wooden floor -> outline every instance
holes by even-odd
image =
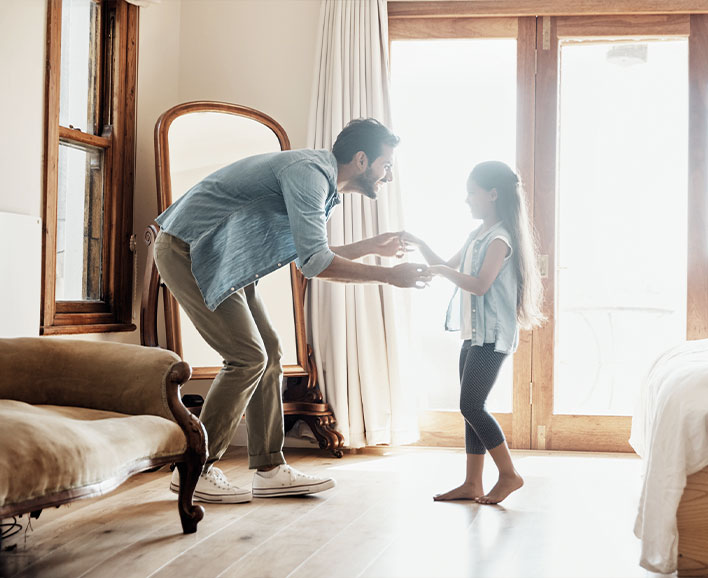
[[[500,506],[483,506],[471,503],[436,503],[431,496],[462,481],[464,462],[463,450],[405,448],[348,454],[339,460],[317,450],[291,450],[285,455],[291,464],[307,472],[327,474],[336,478],[338,487],[316,495],[296,498],[256,499],[245,505],[206,505],[206,515],[195,535],[182,536],[174,494],[168,492],[169,472],[162,471],[137,475],[110,495],[43,512],[30,529],[3,541],[0,557],[0,576],[93,577],[289,577],[310,578],[359,577],[469,577],[532,578],[615,577],[627,578],[656,576],[638,567],[639,541],[631,534],[640,487],[641,464],[637,457],[618,454],[584,454],[513,451],[516,465],[527,484]],[[222,462],[223,470],[239,485],[251,483],[243,449],[233,449]],[[485,487],[491,487],[496,477],[491,462],[485,474]]]

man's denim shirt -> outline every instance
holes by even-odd
[[[332,153],[325,150],[304,149],[258,155],[240,160],[215,172],[197,184],[156,219],[162,230],[189,244],[193,273],[208,308],[213,311],[232,293],[294,260],[306,277],[315,277],[330,265],[335,256],[328,246],[326,223],[334,206],[340,202],[337,186],[337,162]]]
[[[518,278],[510,252],[505,260],[499,273],[485,295],[474,295],[456,287],[447,310],[445,328],[449,331],[457,331],[461,329],[462,299],[469,299],[470,307],[466,309],[471,317],[471,345],[481,346],[485,343],[495,343],[495,351],[510,354],[518,348],[519,332],[516,312],[517,306]],[[463,249],[459,272],[474,276],[478,276],[486,255],[487,249],[493,240],[501,238],[511,249],[512,245],[510,235],[502,223],[498,222],[480,236],[478,228],[470,235]],[[471,269],[465,271],[465,264],[471,260]]]

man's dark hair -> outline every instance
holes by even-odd
[[[400,139],[385,126],[374,118],[361,118],[350,121],[339,134],[332,148],[332,152],[339,164],[348,164],[357,152],[362,151],[366,154],[369,163],[374,162],[382,153],[382,144],[394,147],[398,145]]]

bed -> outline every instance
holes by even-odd
[[[632,422],[631,445],[644,460],[644,477],[634,532],[642,540],[640,565],[654,572],[669,573],[677,571],[679,576],[708,576],[708,339],[685,342],[670,349],[659,357],[647,375]]]

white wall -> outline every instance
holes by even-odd
[[[182,0],[182,7],[180,97],[184,100],[204,98],[234,102],[256,108],[272,116],[285,128],[294,149],[306,146],[307,125],[315,64],[315,54],[321,0]]]
[[[0,93],[0,210],[4,230],[0,233],[3,243],[0,253],[0,279],[26,272],[27,280],[32,286],[22,293],[15,290],[22,285],[22,280],[8,278],[3,281],[2,298],[0,309],[0,335],[39,335],[40,288],[38,284],[38,274],[41,269],[41,228],[37,223],[41,215],[43,146],[44,140],[44,57],[46,29],[46,0],[1,0],[0,5],[0,77],[3,87]]]
[[[46,0],[1,0],[0,5],[0,77],[3,87],[0,91],[0,174],[2,178],[0,186],[0,211],[40,217],[42,192],[42,165],[44,134],[44,69],[46,26]]]

